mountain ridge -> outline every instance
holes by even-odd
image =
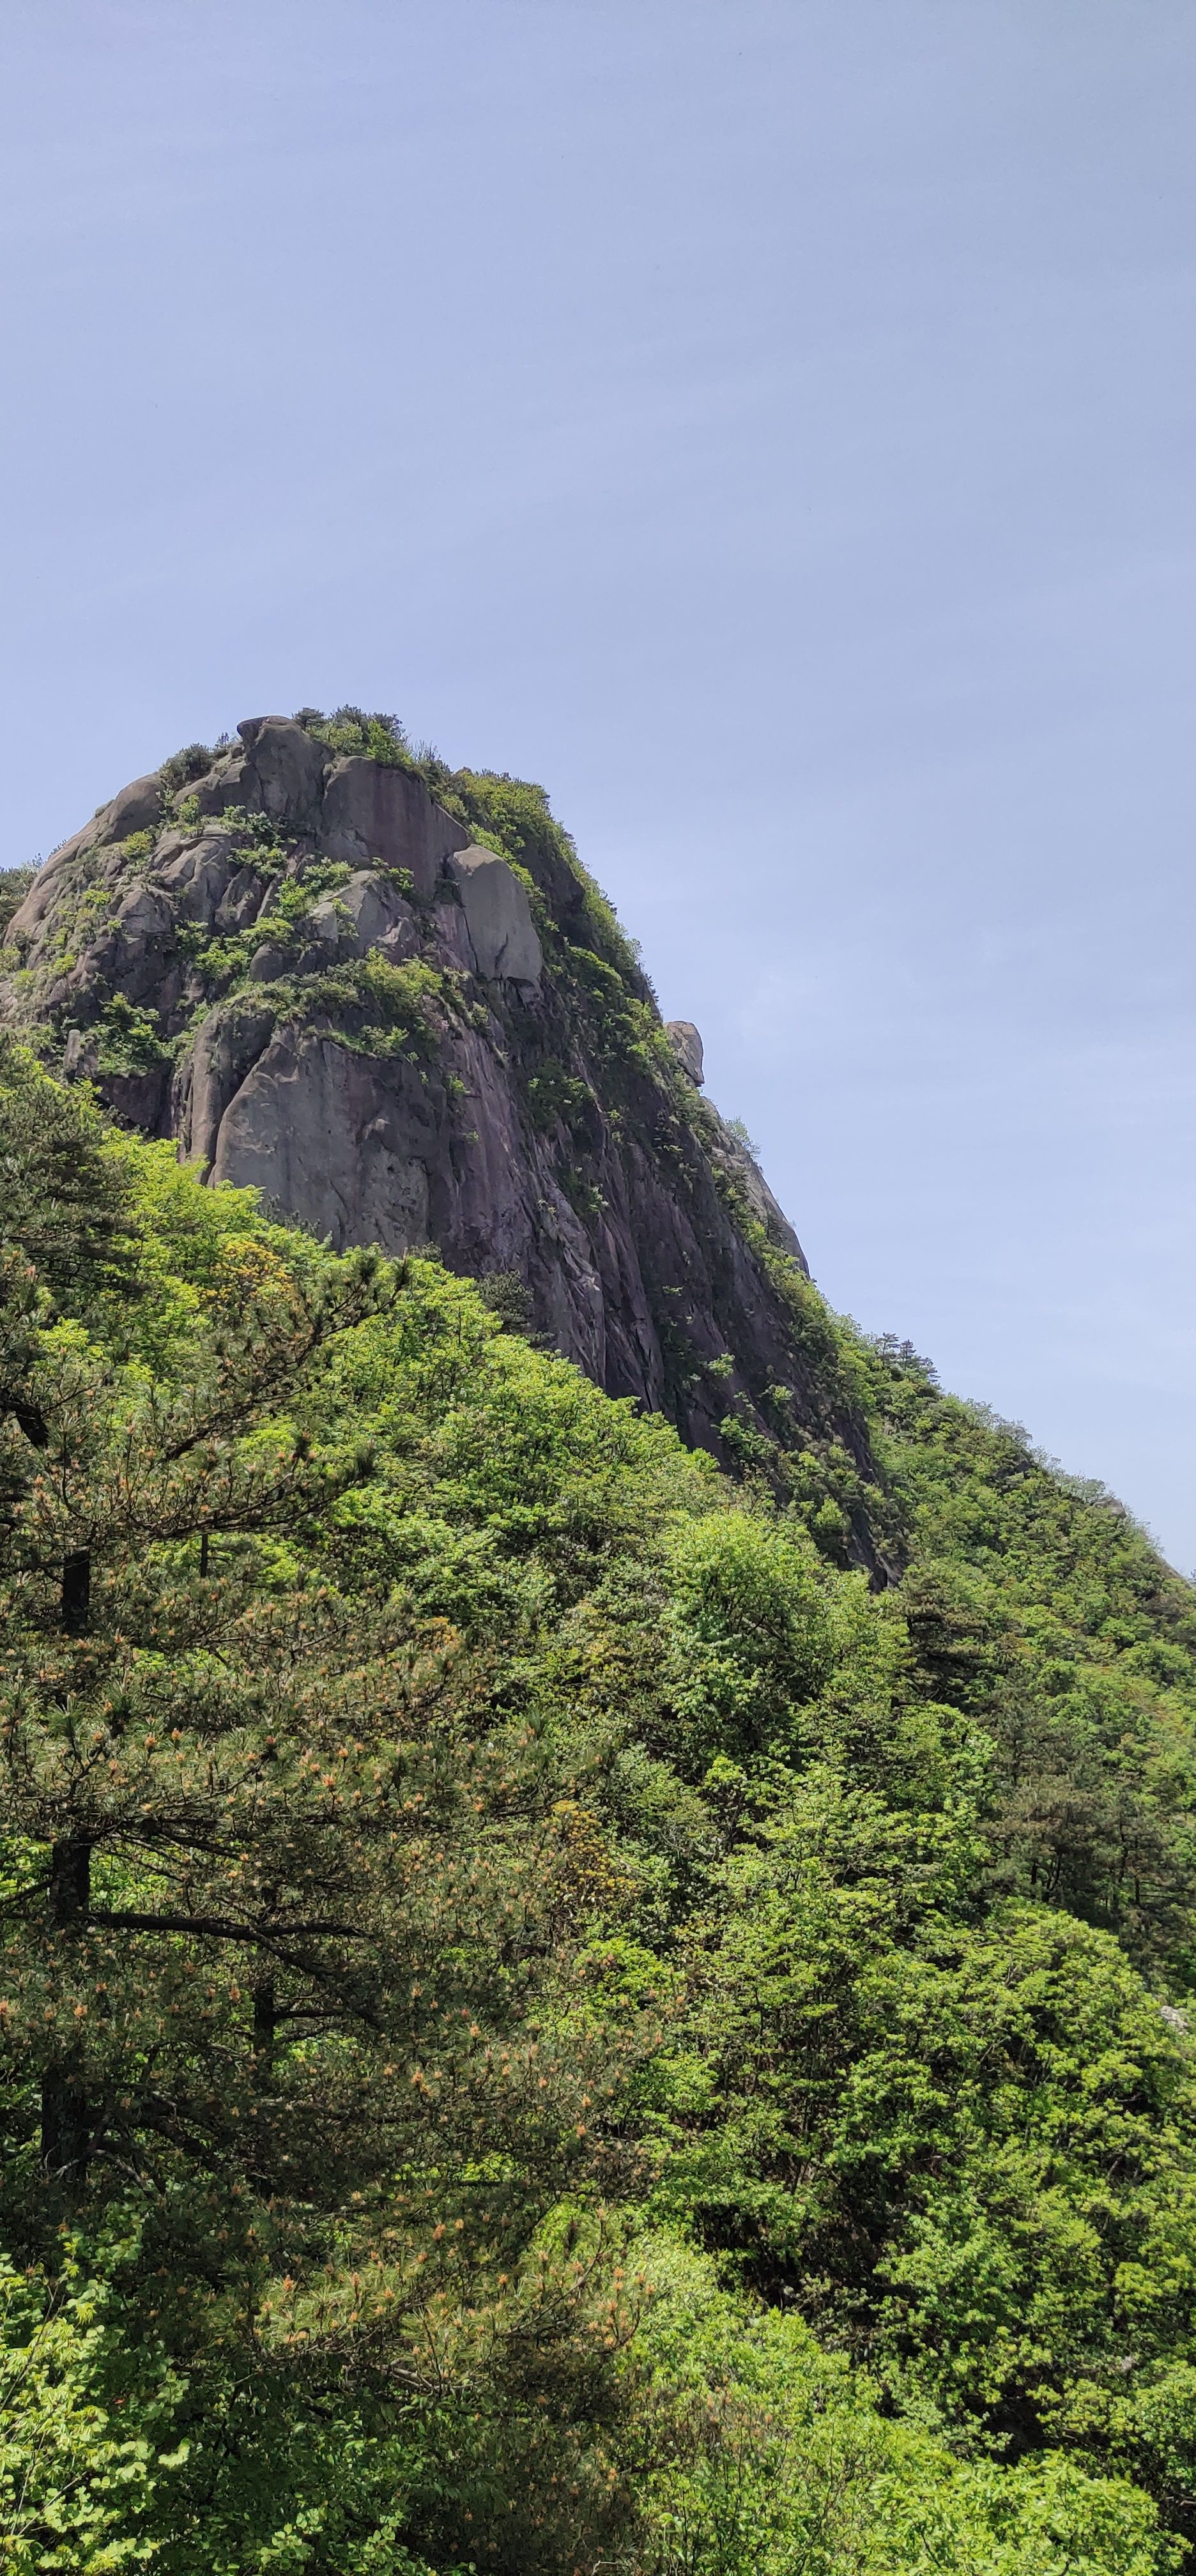
[[[1016,2576],[1064,2564],[1096,2576],[1179,2576],[1196,2542],[1191,2222],[1196,2203],[1196,1599],[1109,1496],[1054,1471],[1017,1427],[948,1395],[910,1346],[833,1317],[762,1208],[742,1142],[703,1100],[698,1032],[662,1026],[643,973],[536,790],[394,754],[357,791],[424,839],[410,867],[329,855],[328,794],[374,728],[312,718],[292,745],[319,797],[269,811],[270,724],[137,783],[22,889],[0,1036],[1,1769],[5,1790],[0,2348],[12,2356],[0,2484],[59,2558],[64,2511],[84,2557],[193,2576],[288,2565],[317,2576],[577,2575],[581,2564],[646,2576]],[[533,1292],[485,1233],[480,1283],[411,1251],[392,1261],[276,1220],[266,1185],[205,1187],[191,1148],[209,1118],[210,1165],[294,1147],[302,1098],[320,1183],[360,1191],[374,1101],[428,1154],[426,1211],[383,1175],[399,1240],[427,1222],[436,1186],[495,1171],[466,1131],[509,1117],[517,1184],[543,1171],[592,1247],[603,1154],[630,1226],[717,1220],[702,1278],[740,1356],[695,1372],[692,1343],[661,1333],[662,1395],[692,1434],[695,1380],[735,1478],[642,1400],[614,1399],[529,1323]],[[800,1398],[750,1376],[775,1325]]]
[[[393,1254],[428,1244],[455,1270],[501,1282],[528,1322],[606,1390],[664,1414],[723,1463],[785,1475],[781,1461],[817,1449],[830,1459],[835,1495],[823,1496],[825,1538],[878,1571],[875,1464],[799,1241],[742,1138],[703,1095],[700,1038],[688,1022],[667,1030],[639,960],[538,787],[416,756],[395,719],[305,711],[242,721],[235,741],[192,747],[124,788],[42,866],[7,927],[5,1016],[37,1039],[50,1069],[90,1078],[110,1111],[147,1135],[170,1136],[215,1179],[257,1185],[266,1201],[341,1247],[372,1240]]]

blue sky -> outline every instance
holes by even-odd
[[[1185,1571],[1196,1563],[1192,1014],[1196,12],[1179,0],[295,0],[8,0],[1,35],[6,620],[4,864],[47,851],[125,778],[248,714],[349,699],[394,710],[451,758],[539,777],[644,948],[665,1011],[700,1023],[713,1097],[747,1122],[826,1292],[866,1327],[908,1333],[954,1387],[1022,1420],[1042,1445],[1120,1492]]]

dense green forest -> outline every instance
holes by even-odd
[[[1037,1460],[1020,1432],[946,1396],[914,1353],[824,1321],[866,1417],[889,1586],[844,1566],[829,1468],[738,1483],[513,1329],[476,1288],[430,1261],[340,1257],[126,1134],[0,1039],[3,2099],[0,2558],[6,2568],[332,2576],[943,2576],[1161,2576],[1190,2562],[1196,2434],[1196,2120],[1186,2008],[1196,1929],[1192,1840],[1196,1601],[1116,1504]]]

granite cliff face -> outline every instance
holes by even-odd
[[[393,1253],[431,1244],[452,1267],[482,1276],[607,1390],[669,1413],[687,1439],[733,1461],[812,1441],[841,1453],[848,1478],[869,1475],[867,1458],[798,1241],[746,1149],[702,1095],[701,1038],[686,1022],[666,1031],[638,962],[537,789],[418,763],[380,728],[268,717],[242,723],[235,745],[190,753],[125,788],[42,867],[7,932],[5,1016],[35,1031],[50,1063],[94,1084],[119,1117],[204,1162],[213,1180],[247,1184],[339,1246],[374,1240]],[[869,1553],[862,1514],[851,1509],[855,1552]]]

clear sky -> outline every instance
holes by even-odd
[[[5,865],[47,851],[128,777],[249,714],[350,700],[394,710],[451,758],[539,777],[644,948],[664,1009],[703,1028],[712,1096],[747,1122],[826,1292],[866,1327],[908,1334],[953,1387],[1022,1420],[1042,1445],[1120,1492],[1185,1571],[1196,1563],[1193,1145],[1193,559],[1196,552],[1196,11],[1191,0],[128,0],[124,0],[7,0],[1,32],[5,528]]]

